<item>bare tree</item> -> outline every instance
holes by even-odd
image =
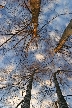
[[[32,22],[30,23],[33,23],[34,27],[33,34],[33,38],[36,37],[37,37],[37,32],[38,22],[38,18],[40,10],[40,8],[41,0],[30,0],[30,6],[32,14]]]
[[[0,50],[2,54],[3,55],[7,53],[5,52],[12,51],[11,54],[14,53],[15,55],[15,59],[18,58],[16,62],[16,69],[14,72],[13,69],[10,73],[6,74],[10,76],[6,81],[11,79],[12,77],[12,83],[6,83],[7,86],[3,86],[0,90],[5,89],[10,92],[10,91],[13,87],[17,88],[14,90],[20,89],[18,90],[24,89],[22,90],[26,89],[24,86],[25,86],[26,83],[27,85],[26,95],[17,103],[19,103],[16,108],[20,105],[23,105],[20,107],[25,108],[30,108],[30,105],[32,85],[33,81],[35,81],[39,83],[41,83],[41,87],[40,92],[42,88],[46,89],[44,92],[42,91],[43,96],[48,96],[52,96],[53,90],[52,92],[51,88],[47,87],[47,83],[45,86],[45,82],[51,79],[51,76],[53,72],[53,69],[61,68],[65,68],[66,67],[60,67],[61,64],[58,64],[59,61],[57,56],[56,55],[56,53],[53,57],[50,52],[50,48],[52,47],[53,48],[55,53],[59,51],[63,46],[66,41],[71,34],[72,30],[71,31],[71,26],[72,20],[66,28],[63,34],[58,46],[54,49],[53,40],[50,39],[53,39],[49,37],[49,32],[51,31],[52,33],[52,28],[48,31],[47,32],[47,28],[51,22],[61,15],[63,16],[67,14],[67,13],[59,14],[49,19],[49,15],[51,14],[48,14],[47,19],[48,20],[45,25],[43,25],[38,31],[38,25],[39,21],[38,19],[40,11],[41,3],[41,2],[45,4],[45,2],[49,3],[52,1],[48,0],[44,1],[39,0],[23,0],[25,1],[16,0],[20,3],[18,3],[19,8],[22,8],[22,10],[24,13],[22,17],[19,17],[19,15],[21,11],[19,12],[18,17],[14,16],[12,22],[13,26],[9,24],[8,28],[3,31],[2,26],[1,29],[1,33],[2,37],[4,35],[6,36],[6,40],[0,44]],[[67,104],[62,94],[59,86],[57,81],[56,74],[54,74],[54,81],[56,85],[59,101],[60,108],[63,105],[67,105]],[[32,48],[34,47],[37,48],[33,45],[33,41],[35,44],[35,42],[39,45],[38,49],[32,51],[32,49],[30,51],[31,45],[29,44],[32,44]],[[67,66],[66,68],[71,67],[71,63],[68,64],[69,61],[64,62],[63,60],[63,65],[63,66]],[[38,68],[39,66],[38,73],[36,73],[35,72],[31,74],[35,68],[35,67]],[[14,31],[12,33],[12,27],[14,27]],[[42,102],[45,97],[44,97],[41,99],[41,103]],[[55,107],[57,107],[57,103],[55,101]],[[38,53],[40,54],[38,55],[34,54],[35,52]],[[28,1],[29,1],[30,7],[28,7]],[[51,10],[51,8],[49,7],[47,8],[46,6],[46,8]],[[31,67],[32,69],[32,71],[28,68]],[[38,38],[38,33],[40,36],[40,38]],[[26,82],[25,80],[28,80],[28,84]],[[30,55],[30,54],[32,54],[35,56],[31,56]],[[45,29],[44,27],[47,25],[48,25]],[[35,79],[32,77],[34,77],[34,73],[35,75]],[[68,65],[64,65],[66,62],[67,64]],[[16,9],[15,7],[14,11],[14,13]],[[34,57],[34,62],[33,60],[32,62],[33,58]],[[8,7],[4,7],[7,9]],[[56,65],[56,61],[57,59],[57,63]],[[43,75],[45,75],[44,77],[43,79]],[[0,98],[2,99],[4,96]],[[70,14],[72,14],[72,13],[68,13]],[[29,72],[29,73],[26,72],[30,71]],[[42,56],[41,54],[42,51]],[[54,59],[55,56],[56,58]],[[9,6],[11,6],[10,4]],[[10,8],[8,9],[9,10]],[[37,52],[38,51],[40,52]],[[14,73],[15,72],[17,73]],[[49,76],[49,79],[48,78]],[[8,92],[7,93],[8,95]]]
[[[70,36],[72,35],[72,20],[71,18],[70,22],[64,31],[58,45],[54,50],[55,53],[57,53],[63,46],[69,37]]]
[[[53,74],[54,81],[56,89],[57,97],[58,95],[58,100],[59,108],[68,108],[68,106],[65,99],[64,100],[64,96],[63,96],[58,82],[56,76],[57,72]]]

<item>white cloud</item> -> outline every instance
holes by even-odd
[[[37,60],[41,61],[44,60],[44,56],[41,54],[36,54],[35,56]]]
[[[3,36],[0,36],[0,45],[4,43],[6,41],[6,37],[5,36],[1,37]]]
[[[9,73],[14,69],[14,65],[10,65],[6,66],[7,73]]]
[[[0,4],[4,6],[6,5],[6,1],[2,0],[0,0]]]

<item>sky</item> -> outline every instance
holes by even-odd
[[[72,52],[72,47],[71,49],[72,43],[72,37],[70,37],[66,43],[66,45],[68,45],[71,47],[68,49],[64,48],[62,49],[62,53],[58,53],[53,56],[51,52],[53,48],[55,48],[59,41],[59,40],[61,37],[64,30],[70,21],[72,17],[72,14],[68,14],[71,13],[72,13],[72,4],[71,0],[50,0],[52,1],[46,0],[42,0],[41,3],[41,7],[39,16],[38,20],[39,22],[38,29],[38,33],[39,35],[41,40],[39,40],[38,41],[38,50],[35,45],[35,44],[30,45],[27,58],[24,55],[24,49],[23,52],[19,49],[23,48],[20,46],[23,46],[23,41],[20,42],[16,48],[16,50],[12,49],[13,50],[9,50],[10,48],[14,46],[16,41],[18,42],[23,36],[23,33],[22,35],[13,37],[12,42],[10,41],[2,47],[0,49],[0,101],[0,107],[3,108],[15,108],[15,107],[22,99],[25,94],[26,84],[23,88],[23,84],[26,82],[20,79],[20,75],[24,75],[22,71],[26,72],[25,67],[20,65],[20,59],[24,65],[25,66],[25,65],[29,66],[34,64],[38,67],[39,65],[46,66],[47,69],[48,67],[49,75],[51,72],[55,72],[59,69],[70,70],[72,70],[72,66],[71,68],[72,62],[72,56],[71,58]],[[13,33],[13,34],[17,32],[17,30],[20,30],[22,26],[21,27],[23,21],[29,23],[27,20],[31,19],[31,15],[22,5],[22,1],[24,0],[18,2],[13,0],[0,0],[0,4],[4,6],[4,8],[0,9],[0,45],[4,43],[10,36],[8,35],[3,35],[6,33]],[[53,81],[51,87],[50,84],[50,78],[51,76],[44,74],[44,76],[41,72],[40,74],[36,74],[34,77],[38,79],[33,81],[32,92],[31,104],[31,108],[44,108],[52,107],[51,104],[57,99],[57,95],[55,92],[54,84]],[[72,79],[70,75],[66,76],[66,74],[60,74],[63,82],[68,84],[68,86],[65,85],[65,86],[60,85],[63,95],[68,97],[67,98],[67,102],[70,106],[70,108],[72,108],[72,96],[67,96],[72,94]],[[54,91],[52,94],[45,92],[45,90],[49,91],[49,87],[50,89],[54,89]],[[27,43],[30,37],[29,35],[25,43]],[[17,85],[20,80],[21,80],[20,84],[18,85]],[[24,36],[28,35],[26,34],[28,33],[24,33]],[[66,12],[66,15],[59,15],[61,14],[65,14]],[[23,96],[22,95],[22,91],[24,92]],[[30,25],[29,28],[27,29],[30,29]],[[43,38],[45,41],[42,40]],[[21,88],[18,87],[21,86]],[[53,60],[52,62],[50,61]],[[60,81],[59,77],[58,78]],[[18,52],[19,50],[19,54]]]

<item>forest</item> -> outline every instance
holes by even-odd
[[[72,108],[72,4],[71,0],[0,0],[0,108]]]

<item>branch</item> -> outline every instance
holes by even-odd
[[[59,14],[54,17],[44,25],[41,27],[41,29],[37,32],[39,33],[45,26],[58,17],[62,15],[72,14],[72,12],[70,13],[65,13]]]
[[[23,100],[14,108],[16,108],[25,100]]]
[[[24,3],[26,7],[29,11],[31,13],[32,13],[25,2],[25,0],[24,1]]]
[[[72,72],[71,70],[56,70],[58,71],[52,74],[57,74],[58,72],[58,75],[61,71],[66,72]]]
[[[15,48],[25,37],[21,39],[11,48]]]
[[[9,41],[16,35],[18,34],[18,35],[22,32],[23,32],[24,29],[27,28],[27,27],[30,23],[26,25],[22,30],[17,30],[19,31],[14,34],[4,34],[7,35],[13,35],[8,39],[4,42],[4,43],[0,45],[0,48],[2,46]]]
[[[39,68],[35,68],[33,71],[33,72],[30,76],[30,80],[32,78],[33,78],[33,77],[35,73],[38,69]],[[24,100],[25,98],[15,107],[16,108],[23,102],[24,102]],[[29,86],[28,89],[25,91],[28,92]],[[28,95],[30,94],[25,94]],[[31,82],[32,82],[32,81],[31,80]],[[27,84],[27,86],[28,86],[28,85]],[[31,88],[30,87],[30,89],[31,89]],[[25,97],[26,97],[26,96],[25,95]],[[32,79],[32,80],[33,80],[33,79]]]
[[[1,43],[0,48],[2,46],[14,37],[16,34],[15,34],[8,39],[2,44]]]
[[[59,52],[59,51],[63,46],[67,40],[72,34],[72,20],[71,18],[70,22],[64,31],[58,45],[54,50],[55,53]]]

